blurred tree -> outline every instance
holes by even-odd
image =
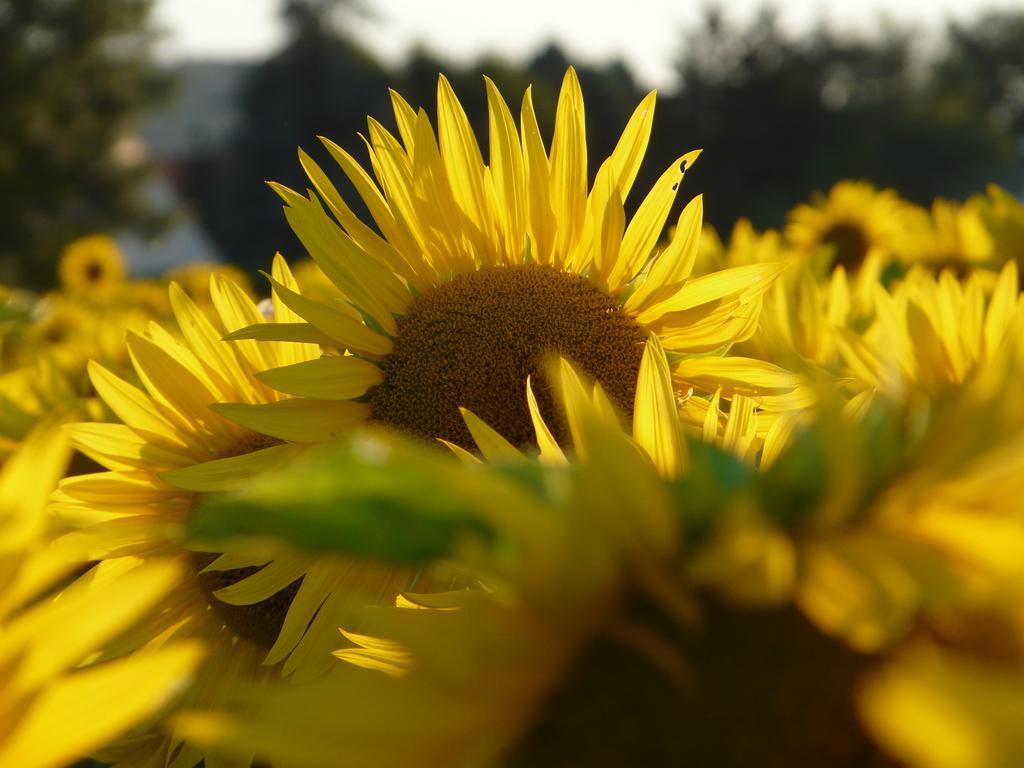
[[[688,191],[705,191],[709,218],[721,229],[743,215],[762,226],[779,226],[789,206],[842,177],[864,178],[924,202],[937,195],[958,197],[980,187],[1006,167],[1011,158],[1009,145],[979,109],[943,110],[944,90],[926,76],[916,74],[909,34],[885,26],[873,39],[862,40],[836,34],[823,26],[797,39],[785,35],[768,9],[745,27],[729,24],[719,10],[708,10],[702,27],[686,36],[677,65],[679,91],[661,102],[662,118],[655,128],[656,155],[665,147],[703,147],[706,153],[687,182]]]
[[[152,36],[148,23],[152,0],[0,0],[0,195],[0,280],[42,288],[56,280],[54,263],[64,245],[81,234],[128,224],[153,225],[157,222],[138,190],[147,170],[143,152],[130,133],[133,118],[164,94],[169,81],[155,70],[150,59]]]
[[[196,202],[202,222],[228,260],[252,269],[265,268],[277,249],[297,256],[299,247],[280,211],[281,201],[265,182],[272,179],[302,191],[308,186],[295,153],[301,146],[329,171],[334,164],[315,137],[325,135],[360,157],[354,142],[357,132],[366,133],[366,114],[386,114],[390,109],[388,86],[392,84],[384,68],[345,34],[344,27],[362,7],[352,0],[284,0],[281,13],[289,35],[281,51],[254,67],[244,80],[240,101],[240,119],[232,139],[230,156],[211,176],[208,160],[200,157],[187,174],[185,194]]]
[[[722,230],[744,215],[760,226],[779,226],[790,206],[843,177],[866,179],[926,204],[937,195],[959,199],[995,180],[1017,191],[1024,180],[1019,143],[1024,130],[1024,13],[985,16],[970,24],[950,26],[947,44],[928,60],[919,57],[910,31],[881,24],[871,37],[851,37],[822,26],[799,36],[786,33],[768,9],[746,24],[729,23],[722,11],[711,8],[699,27],[683,35],[677,61],[677,81],[660,94],[649,153],[627,207],[632,209],[660,173],[683,152],[700,146],[706,153],[688,176],[679,202],[705,191],[707,218]],[[480,74],[490,74],[517,114],[523,93],[530,83],[544,140],[550,141],[558,92],[569,58],[551,43],[522,65],[491,56],[460,66],[424,48],[415,49],[401,68],[388,70],[350,39],[351,22],[362,6],[352,0],[281,0],[289,36],[281,51],[251,69],[239,101],[242,115],[228,154],[193,159],[184,190],[227,259],[253,267],[267,265],[274,250],[302,255],[265,180],[281,181],[300,190],[307,186],[294,152],[301,145],[323,164],[358,211],[366,213],[314,136],[328,135],[363,162],[367,156],[356,133],[365,133],[367,114],[394,130],[387,88],[396,88],[416,108],[425,108],[434,121],[438,71],[449,77],[487,154],[486,92]],[[629,115],[646,91],[620,60],[594,64],[574,62],[585,93],[591,175],[612,150]]]
[[[948,119],[959,119],[966,113],[980,116],[988,120],[993,132],[1008,133],[1018,142],[1024,139],[1024,12],[1001,11],[984,14],[972,23],[950,23],[947,34],[948,43],[943,54],[935,64],[933,77],[936,111]]]

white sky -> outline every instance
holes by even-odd
[[[485,52],[496,52],[514,59],[526,56],[551,39],[559,41],[573,58],[590,62],[616,55],[626,59],[642,82],[657,86],[671,82],[671,58],[677,48],[680,30],[694,25],[701,16],[702,0],[628,0],[624,3],[605,0],[367,0],[366,5],[373,8],[374,18],[358,24],[358,37],[366,47],[390,62],[400,61],[414,43],[421,42],[444,57],[461,63]],[[282,42],[277,19],[279,0],[157,0],[155,21],[167,32],[159,50],[165,58],[202,57],[227,58],[263,56]],[[1024,8],[1024,0],[856,0],[852,2],[816,0],[785,0],[776,3],[785,27],[802,31],[824,18],[836,28],[870,32],[884,16],[934,35],[946,18],[967,19],[987,8]],[[727,0],[729,18],[748,19],[763,4],[762,0]]]

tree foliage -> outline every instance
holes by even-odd
[[[153,67],[149,53],[152,36],[147,25],[152,0],[0,0],[0,200],[0,280],[42,286],[54,279],[53,265],[62,247],[77,236],[131,222],[145,222],[150,218],[139,189],[147,167],[126,141],[133,117],[163,94],[169,81]]]

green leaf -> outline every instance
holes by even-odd
[[[211,545],[233,537],[270,537],[308,551],[374,558],[398,563],[421,562],[451,556],[458,542],[471,537],[490,543],[497,537],[485,513],[488,504],[510,504],[509,497],[519,500],[523,493],[495,468],[467,469],[441,451],[407,442],[389,434],[363,433],[311,453],[287,469],[267,477],[243,492],[205,497],[189,523],[189,534]]]
[[[680,515],[683,532],[688,541],[701,538],[711,529],[729,499],[749,491],[754,481],[754,470],[729,453],[712,444],[697,440],[690,440],[687,447],[689,459],[689,471],[672,484],[674,505]]]

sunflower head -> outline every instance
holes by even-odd
[[[69,293],[89,300],[100,301],[108,298],[114,294],[121,285],[125,276],[125,268],[122,254],[115,240],[108,235],[94,234],[77,239],[67,246],[61,257],[58,268],[62,288]]]
[[[843,267],[848,274],[857,273],[872,255],[888,259],[904,250],[903,227],[907,206],[892,190],[878,190],[864,182],[842,181],[832,187],[827,195],[815,194],[811,203],[799,205],[790,212],[785,234],[790,244],[810,256],[817,252],[826,252],[830,268]]]
[[[529,379],[540,411],[546,412],[557,440],[565,434],[553,409],[544,364],[551,354],[567,358],[602,386],[613,407],[630,417],[643,350],[651,333],[674,355],[718,353],[753,333],[762,296],[783,269],[777,262],[756,263],[691,279],[701,239],[702,201],[699,196],[684,206],[666,243],[661,241],[683,177],[699,152],[682,153],[660,176],[628,221],[624,209],[650,137],[655,104],[653,92],[638,105],[610,157],[600,162],[591,187],[583,99],[576,73],[570,69],[563,80],[549,150],[541,136],[529,89],[524,96],[518,122],[492,82],[487,80],[489,157],[485,158],[461,104],[443,75],[438,82],[436,131],[427,114],[392,93],[398,136],[371,119],[368,126],[368,171],[341,146],[324,138],[325,147],[373,217],[373,228],[359,219],[324,170],[302,151],[299,158],[314,188],[305,195],[276,184],[289,224],[334,290],[274,288],[278,298],[306,322],[286,328],[253,330],[258,338],[318,339],[333,353],[302,365],[266,372],[259,378],[279,391],[304,398],[276,408],[232,410],[241,423],[272,420],[277,435],[287,438],[300,417],[319,430],[324,401],[352,400],[369,405],[368,420],[429,439],[438,438],[469,449],[474,441],[459,409],[467,409],[517,447],[533,441],[534,423],[523,395]]]
[[[420,297],[401,321],[393,352],[382,363],[383,381],[371,391],[372,419],[427,438],[440,438],[465,446],[472,440],[458,409],[466,403],[474,403],[474,412],[516,445],[532,444],[535,434],[525,398],[508,399],[528,379],[542,383],[542,352],[547,351],[566,353],[604,385],[614,403],[630,416],[645,336],[641,328],[613,299],[580,276],[543,265],[532,264],[515,267],[489,267],[460,276]],[[540,383],[537,389],[542,408],[550,413],[551,398],[547,387]]]

